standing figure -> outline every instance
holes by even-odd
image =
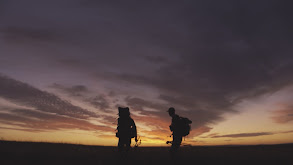
[[[119,139],[118,146],[118,151],[121,152],[125,152],[129,151],[131,142],[131,138],[135,138],[136,143],[137,141],[137,133],[136,126],[134,121],[130,116],[129,108],[127,106],[126,108],[118,107],[119,115],[117,128],[116,137],[120,138]]]
[[[172,118],[172,122],[170,126],[169,127],[172,133],[173,137],[172,145],[170,150],[171,154],[172,154],[176,153],[180,146],[182,141],[182,137],[180,125],[180,117],[176,114],[175,113],[175,109],[172,107],[170,107],[167,112],[169,113],[169,114]]]

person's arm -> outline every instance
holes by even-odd
[[[169,127],[171,132],[173,132],[173,121]]]

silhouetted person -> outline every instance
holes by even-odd
[[[172,107],[170,107],[167,112],[169,113],[169,114],[172,118],[172,122],[170,126],[169,126],[172,133],[173,138],[172,145],[170,150],[171,154],[175,154],[179,148],[181,144],[182,140],[182,136],[179,123],[180,117],[176,114],[175,113],[175,109]]]
[[[130,116],[129,108],[127,106],[126,108],[118,107],[119,115],[117,127],[117,131],[116,135],[119,139],[118,146],[118,151],[121,152],[125,152],[129,151],[131,142],[131,138],[135,138],[136,143],[137,141],[137,133],[136,126],[134,121]]]

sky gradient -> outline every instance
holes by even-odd
[[[170,107],[174,107],[179,115],[192,119],[192,131],[182,144],[201,145],[251,144],[266,144],[293,143],[293,46],[292,1],[217,1],[208,0],[200,1],[188,0],[172,1],[168,0],[142,1],[128,0],[124,1],[64,0],[1,0],[0,5],[0,139],[11,140],[46,141],[110,146],[117,145],[115,134],[117,120],[118,106],[128,106],[137,127],[143,146],[167,146],[165,142],[171,139],[169,127],[171,120],[166,111]]]

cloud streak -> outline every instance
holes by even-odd
[[[234,138],[247,137],[253,137],[260,136],[271,135],[274,133],[266,132],[260,132],[256,133],[245,133],[235,134],[219,135],[212,136],[211,138],[228,138],[226,137],[230,138]]]
[[[61,116],[54,114],[47,113],[25,109],[17,109],[10,111],[10,113],[0,113],[0,122],[11,125],[12,126],[16,126],[17,131],[18,129],[17,127],[24,128],[23,130],[26,130],[30,132],[38,132],[62,130],[68,130],[77,129],[91,131],[99,130],[104,131],[113,131],[113,128],[106,126],[101,126],[93,124],[85,120],[81,119],[72,118],[64,116]]]
[[[287,131],[275,132],[253,132],[247,133],[231,134],[219,135],[216,133],[211,134],[207,136],[201,138],[234,138],[251,137],[263,136],[270,135],[281,134],[286,133],[284,134],[288,133],[292,133],[292,129],[291,131]]]
[[[283,124],[288,123],[293,121],[293,106],[290,106],[286,107],[284,109],[280,109],[273,112],[273,116],[270,118],[272,118],[274,122],[281,124]]]
[[[113,125],[99,125],[91,123],[91,119],[103,117],[80,107],[73,105],[69,102],[61,99],[53,94],[43,91],[42,91],[27,84],[13,79],[3,75],[0,75],[0,97],[8,100],[15,104],[20,105],[26,107],[30,107],[30,109],[10,107],[1,107],[2,111],[0,114],[0,122],[8,125],[15,126],[16,130],[25,130],[31,132],[52,131],[56,130],[69,129],[92,130],[97,130],[109,132],[113,132],[114,130]]]
[[[70,97],[81,99],[81,100],[102,111],[107,111],[107,109],[110,109],[110,104],[108,99],[108,95],[102,94],[97,95],[97,94],[90,90],[87,86],[81,85],[77,85],[69,86],[69,87],[59,84],[55,83],[51,85],[48,87],[55,89],[61,93],[64,94],[68,95]]]
[[[53,113],[60,115],[71,116],[69,117],[85,119],[89,117],[99,117],[94,113],[79,107],[73,105],[67,101],[61,99],[53,94],[38,89],[31,86],[27,84],[13,79],[3,75],[0,75],[0,96],[15,103],[35,108],[35,109],[46,112]]]
[[[75,85],[70,87],[66,87],[60,84],[56,83],[53,84],[48,87],[56,89],[62,92],[63,93],[70,94],[68,95],[75,96],[81,96],[85,93],[88,93],[89,91],[89,90],[86,86],[82,85]]]

